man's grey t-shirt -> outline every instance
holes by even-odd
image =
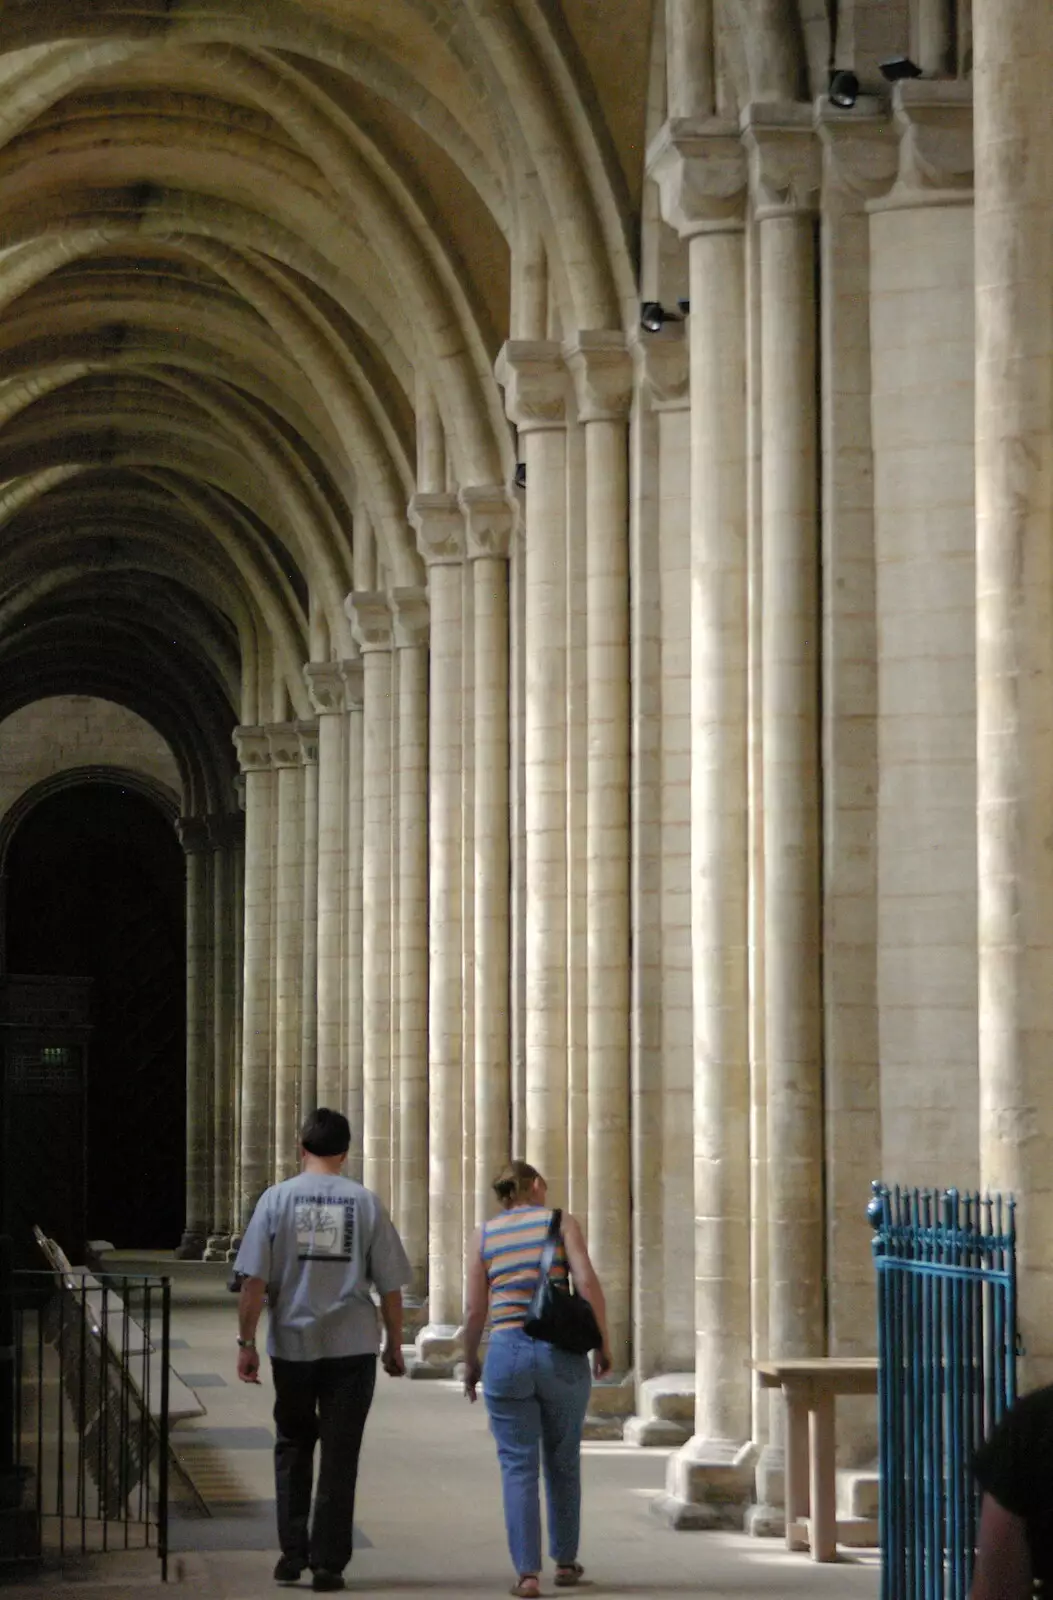
[[[294,1362],[375,1353],[379,1350],[378,1314],[370,1293],[371,1284],[382,1295],[407,1285],[411,1276],[409,1263],[397,1232],[379,1198],[360,1184],[340,1175],[304,1173],[268,1189],[259,1199],[234,1264],[234,1271],[266,1281],[269,1311],[267,1348],[270,1356]]]

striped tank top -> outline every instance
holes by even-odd
[[[538,1207],[520,1207],[504,1213],[484,1224],[480,1248],[490,1284],[490,1331],[522,1328],[526,1311],[535,1288],[540,1260],[552,1213],[549,1209]],[[555,1253],[551,1274],[553,1281],[568,1281],[568,1265],[561,1240]]]

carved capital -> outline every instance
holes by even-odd
[[[403,587],[392,589],[391,602],[394,615],[394,640],[397,648],[408,648],[426,646],[428,642],[430,617],[427,593],[424,587]]]
[[[887,204],[924,204],[940,197],[967,200],[973,187],[974,159],[972,97],[972,84],[966,80],[919,80],[899,82],[893,97],[893,118],[900,137],[898,180]]]
[[[301,762],[305,765],[318,763],[318,725],[317,720],[298,720],[295,725],[299,745]]]
[[[275,769],[298,767],[302,764],[302,756],[298,732],[298,725],[294,722],[270,724],[266,729],[271,755],[271,763]]]
[[[340,713],[345,709],[344,685],[339,662],[309,663],[304,666],[304,676],[313,709],[320,715]]]
[[[260,726],[240,726],[234,729],[232,737],[237,751],[241,771],[246,774],[253,771],[268,770],[271,766],[271,757],[266,727]]]
[[[352,633],[362,653],[392,649],[392,614],[388,595],[382,591],[355,591],[345,599],[345,609],[351,623]]]
[[[343,659],[339,664],[345,691],[347,710],[361,710],[364,704],[364,668],[360,657]]]
[[[210,847],[208,820],[204,818],[182,817],[176,823],[177,836],[186,855],[206,852]]]
[[[838,109],[825,100],[821,102],[815,123],[823,153],[823,175],[826,186],[860,201],[872,200],[888,192],[897,175],[899,160],[899,134],[878,97],[861,97],[851,110]]]
[[[210,814],[206,820],[210,848],[215,851],[238,847],[244,843],[245,819],[241,810],[230,812]]]
[[[518,513],[517,505],[509,491],[500,486],[470,486],[460,491],[459,502],[465,519],[467,555],[470,561],[486,557],[507,558]]]
[[[747,162],[738,127],[716,119],[672,119],[658,132],[647,153],[647,173],[658,187],[663,218],[683,239],[699,233],[737,231],[744,226],[747,183]]]
[[[628,415],[632,394],[632,363],[624,336],[621,332],[602,330],[582,330],[575,341],[564,346],[565,361],[574,383],[579,417],[583,423],[602,420],[624,420]]]
[[[654,410],[684,410],[690,406],[690,375],[688,347],[683,324],[676,324],[677,337],[656,338],[644,336],[635,339],[632,344],[632,357],[641,389],[647,401]]]
[[[418,550],[426,566],[457,564],[464,560],[464,516],[456,496],[451,494],[430,494],[418,493],[411,498],[407,510],[408,518],[416,532]]]
[[[749,157],[750,180],[755,213],[759,219],[811,213],[818,209],[821,181],[821,153],[814,126],[814,114],[811,105],[761,102],[747,106],[742,115],[743,138]]]
[[[561,346],[553,341],[508,340],[502,348],[495,364],[495,377],[504,392],[506,413],[520,433],[565,426],[568,377]]]

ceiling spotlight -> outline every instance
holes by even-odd
[[[922,76],[922,69],[906,56],[899,55],[879,63],[879,69],[886,80],[892,82],[908,79],[918,78]]]
[[[846,70],[831,70],[828,91],[828,96],[831,103],[839,108],[850,109],[855,105],[859,92],[859,80],[854,72]]]
[[[678,308],[683,318],[686,318],[690,313],[690,299],[682,298],[677,301]]]
[[[514,486],[518,489],[525,489],[527,472],[525,462],[519,462],[516,466],[514,476]]]
[[[641,309],[641,325],[645,331],[652,333],[660,332],[668,318],[664,307],[658,302],[643,302]]]

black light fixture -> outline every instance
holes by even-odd
[[[898,55],[879,63],[879,69],[886,80],[890,82],[896,82],[901,80],[918,78],[923,75],[922,69],[906,56]]]
[[[828,98],[833,105],[843,109],[850,109],[855,105],[859,92],[859,79],[853,71],[831,69],[828,90]]]
[[[665,309],[659,302],[650,301],[642,303],[641,312],[641,325],[645,331],[652,333],[659,333],[668,319]]]
[[[520,461],[516,466],[514,476],[514,486],[518,489],[526,489],[526,464]]]

